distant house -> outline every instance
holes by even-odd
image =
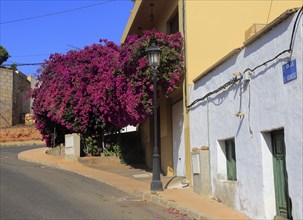
[[[30,113],[30,100],[26,99],[25,95],[26,96],[30,90],[31,86],[31,82],[27,78],[22,72],[4,68],[0,68],[0,127],[7,127],[16,125],[20,124],[24,124],[25,116],[26,113]]]
[[[205,145],[209,147],[210,160],[211,190],[214,197],[240,211],[253,219],[273,219],[276,215],[288,219],[303,219],[303,183],[302,179],[303,169],[303,134],[303,89],[302,67],[303,61],[302,10],[300,15],[297,9],[288,10],[247,40],[242,47],[234,50],[209,69],[194,79],[194,83],[190,90],[190,103],[194,104],[189,108],[191,132],[190,137],[191,149]]]

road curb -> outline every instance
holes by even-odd
[[[8,142],[0,142],[0,147],[4,147],[17,146],[27,146],[32,145],[37,146],[41,146],[45,145],[45,142],[40,140],[32,140],[28,141],[24,141]]]
[[[60,169],[64,169],[62,168],[57,164],[52,162],[47,162],[44,160],[35,159],[31,159],[22,155],[22,152],[18,154],[18,159],[24,161],[29,162],[36,163],[48,166],[54,167]]]
[[[157,192],[150,192],[147,186],[139,182],[136,189],[132,188],[129,184],[136,184],[135,180],[128,177],[123,177],[117,174],[104,170],[98,170],[84,166],[84,165],[77,161],[72,161],[61,158],[54,157],[46,154],[46,149],[41,148],[39,151],[31,151],[33,152],[25,151],[21,152],[17,155],[19,160],[41,164],[63,170],[75,173],[79,175],[87,177],[103,183],[127,193],[128,193],[136,197],[168,209],[173,214],[185,214],[190,218],[194,220],[216,220],[219,218],[211,217],[207,216],[202,212],[192,210],[190,204],[186,205],[178,203],[178,201],[174,201],[170,195],[171,191]],[[130,183],[125,185],[121,184],[121,182],[128,181],[129,178]],[[94,175],[92,174],[96,171],[101,172]],[[113,178],[112,180],[108,181],[108,178]]]
[[[184,214],[193,219],[206,220],[215,220],[215,219],[203,214],[184,207],[180,205],[173,201],[166,200],[160,197],[160,195],[149,193],[147,193],[139,192],[139,194],[142,198],[143,200],[148,201],[166,208],[168,209],[172,209],[179,210],[177,211],[181,214]]]
[[[146,201],[147,201],[168,209],[173,209],[178,210],[181,214],[185,214],[189,217],[195,219],[205,219],[210,220],[210,218],[206,218],[206,216],[201,215],[201,214],[183,207],[178,205],[176,202],[166,200],[160,197],[159,195],[150,193],[151,192],[136,191],[130,192],[132,191],[126,190],[122,187],[117,186],[113,184],[111,184],[105,181],[101,181],[91,176],[87,175],[83,175],[83,173],[72,171],[74,170],[67,169],[61,166],[54,162],[46,162],[45,160],[41,159],[33,159],[23,155],[23,152],[22,152],[18,154],[18,159],[21,160],[29,162],[36,163],[44,165],[49,166],[68,171],[90,178],[97,180],[99,182],[101,182],[118,189],[131,194],[134,196]]]

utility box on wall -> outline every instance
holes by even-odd
[[[202,148],[198,150],[191,153],[192,159],[193,180],[193,191],[198,194],[201,195],[210,195],[211,193],[210,177],[209,156],[209,150],[204,148]]]
[[[65,158],[68,159],[76,159],[80,157],[80,136],[78,134],[75,133],[71,134],[65,135]]]
[[[192,169],[193,175],[200,175],[200,158],[199,151],[194,151],[196,152],[192,152]]]

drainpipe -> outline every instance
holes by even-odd
[[[210,124],[209,107],[209,97],[207,97],[207,137],[208,141],[207,139],[208,145],[208,159],[209,171],[208,169],[209,175],[209,180],[210,190],[210,194],[212,194],[212,187],[211,178],[212,180],[211,175],[211,162],[210,145]]]
[[[185,15],[185,0],[182,0],[182,13],[181,11],[182,17],[182,32],[184,41],[183,46],[184,50],[184,67],[185,65],[184,76],[183,94],[184,100],[183,106],[184,112],[184,124],[186,129],[184,130],[185,148],[186,172],[186,178],[190,185],[192,186],[192,180],[193,182],[192,175],[191,161],[190,140],[190,135],[189,114],[189,110],[187,109],[188,103],[188,87],[187,72],[186,51],[186,36]]]

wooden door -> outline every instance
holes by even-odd
[[[291,214],[289,208],[289,197],[288,193],[287,174],[286,170],[285,151],[284,133],[283,131],[279,131],[277,132],[273,132],[272,135],[273,158],[274,183],[275,187],[276,207],[276,212],[277,216],[279,216],[290,219]]]

